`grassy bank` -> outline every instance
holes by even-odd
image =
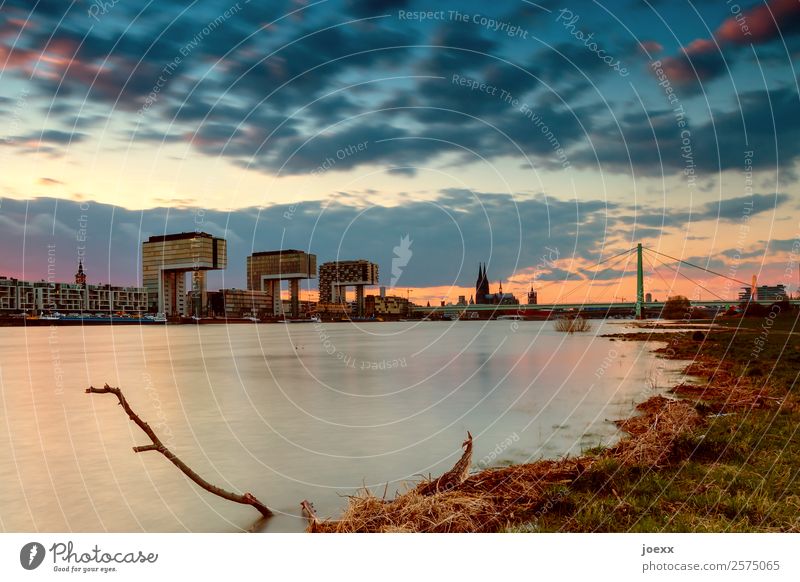
[[[693,380],[673,388],[674,398],[654,397],[639,406],[639,416],[618,423],[631,436],[611,448],[594,450],[575,458],[486,470],[470,476],[457,487],[423,495],[424,484],[389,501],[366,493],[353,498],[341,519],[312,524],[313,531],[419,531],[606,532],[733,532],[800,531],[800,402],[797,382],[800,371],[800,334],[795,333],[796,315],[783,313],[763,318],[733,320],[706,333],[684,332],[622,335],[621,340],[670,342],[656,350],[662,357],[691,361],[686,370]]]
[[[660,468],[624,464],[612,459],[593,465],[587,473],[561,492],[558,504],[529,523],[509,529],[513,531],[569,531],[638,532],[671,531],[731,532],[800,531],[800,412],[797,383],[800,372],[800,335],[796,334],[798,321],[795,314],[784,314],[774,317],[725,320],[702,339],[690,332],[672,334],[669,346],[655,350],[665,357],[692,361],[685,371],[694,375],[693,382],[674,387],[673,392],[693,405],[703,417],[703,425],[677,435],[670,462]],[[641,332],[632,337],[639,340],[663,338]]]

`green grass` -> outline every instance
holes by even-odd
[[[513,532],[735,532],[800,531],[800,411],[797,382],[800,371],[800,334],[789,333],[797,323],[796,314],[784,314],[774,319],[762,351],[752,358],[753,339],[761,333],[764,318],[748,318],[735,322],[739,330],[728,328],[711,332],[704,342],[692,340],[691,333],[680,336],[672,346],[676,357],[690,359],[698,355],[721,360],[735,377],[744,376],[770,388],[771,393],[786,396],[785,404],[779,407],[709,417],[707,425],[696,432],[682,435],[675,449],[675,457],[667,467],[655,469],[622,465],[614,459],[603,459],[591,466],[570,486],[549,492],[552,502],[531,522],[507,529]],[[587,454],[600,455],[603,449],[593,449]]]
[[[687,437],[680,447],[688,457],[667,468],[656,470],[621,465],[613,460],[604,460],[590,468],[562,497],[559,503],[523,529],[547,532],[561,531],[600,532],[676,532],[699,531],[707,532],[800,531],[800,478],[797,453],[800,443],[796,413],[759,411],[743,423],[735,416],[715,418],[705,431]]]

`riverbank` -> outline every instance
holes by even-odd
[[[654,333],[614,334],[621,340],[662,342],[655,351],[663,358],[690,361],[684,372],[692,379],[671,389],[672,397],[654,396],[637,407],[641,415],[617,423],[629,436],[612,447],[592,450],[579,457],[485,470],[469,476],[461,484],[428,495],[426,482],[390,500],[365,492],[352,498],[341,519],[315,522],[308,529],[323,532],[382,532],[405,531],[448,532],[662,532],[735,532],[800,531],[800,430],[800,404],[797,381],[800,370],[800,337],[796,333],[796,314],[784,314],[698,330]]]

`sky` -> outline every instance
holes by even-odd
[[[491,285],[522,296],[533,285],[543,302],[631,300],[635,293],[635,261],[608,259],[640,243],[665,255],[645,263],[646,287],[657,299],[680,293],[692,297],[733,299],[742,280],[798,288],[800,247],[798,160],[800,156],[800,93],[795,63],[800,52],[800,1],[677,0],[441,2],[386,0],[135,2],[120,0],[0,0],[0,275],[40,280],[54,263],[58,280],[71,280],[79,258],[84,261],[90,282],[138,285],[140,242],[151,235],[198,230],[228,239],[228,268],[209,277],[210,287],[245,287],[245,256],[254,251],[297,248],[318,254],[318,261],[365,258],[380,264],[381,284],[417,302],[449,300],[473,294],[479,263],[486,262]],[[687,267],[673,258],[703,265],[725,278]],[[404,238],[412,241],[396,260]]]

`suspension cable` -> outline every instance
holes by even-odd
[[[592,269],[597,267],[604,263],[613,259],[633,252],[636,248],[631,248],[604,259],[586,268],[586,270]],[[552,281],[546,284],[541,286],[538,290],[544,289],[554,284],[559,283],[563,283],[567,281],[569,277],[569,272],[567,278],[563,280],[558,280]],[[589,280],[588,278],[581,283],[582,284]]]
[[[667,282],[658,270],[647,254],[642,254],[654,271],[659,277],[665,285],[666,289],[670,289],[671,285]]]
[[[716,297],[722,301],[728,301],[714,292],[699,283],[663,261],[657,257],[655,257],[658,261],[666,267],[672,270],[679,275],[683,277],[699,287],[704,290]]]
[[[668,258],[673,260],[684,264],[707,272],[726,279],[739,283],[743,285],[749,286],[749,284],[743,281],[722,274],[712,270],[672,256],[660,252],[653,249],[647,248],[648,251]]]
[[[610,257],[606,260],[609,260],[616,257],[620,257],[607,268],[612,268],[618,264],[624,259],[629,258],[626,256],[620,256],[633,251],[635,249],[630,249],[624,253],[619,253],[614,257]],[[564,299],[570,295],[579,289],[583,285],[594,281],[597,279],[588,279],[583,280],[579,285],[564,295]],[[594,266],[599,266],[600,262],[599,264]]]

